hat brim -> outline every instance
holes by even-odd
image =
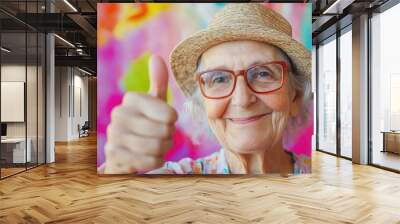
[[[194,75],[199,57],[208,49],[223,42],[239,40],[250,40],[264,42],[275,46],[281,49],[288,55],[296,69],[298,75],[303,75],[310,79],[311,77],[311,54],[303,45],[286,34],[264,26],[260,26],[245,24],[236,24],[234,25],[215,28],[210,28],[197,32],[181,42],[175,47],[170,56],[170,64],[175,80],[186,97],[192,95],[196,87],[196,83]]]

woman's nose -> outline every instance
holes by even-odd
[[[247,85],[245,80],[243,76],[239,76],[238,78],[237,76],[236,86],[233,93],[232,92],[231,104],[242,107],[246,107],[250,105],[256,101],[256,97],[252,91]]]

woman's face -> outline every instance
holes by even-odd
[[[218,139],[223,146],[238,153],[248,154],[258,152],[271,147],[275,142],[281,138],[282,132],[286,125],[286,119],[290,116],[294,116],[297,110],[295,106],[296,97],[290,89],[287,77],[288,74],[284,74],[285,78],[282,88],[266,94],[258,94],[249,89],[245,81],[243,76],[238,76],[235,90],[229,97],[218,99],[208,99],[203,96],[203,100],[211,128]],[[278,48],[264,43],[253,41],[233,41],[219,44],[209,49],[203,53],[197,72],[215,69],[226,69],[234,71],[244,70],[257,63],[263,63],[273,61],[285,61],[289,64],[286,57]]]

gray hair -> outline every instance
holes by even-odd
[[[296,97],[300,97],[298,116],[292,116],[287,119],[281,112],[276,112],[272,114],[272,125],[275,132],[283,135],[286,143],[292,139],[291,137],[300,131],[300,129],[310,120],[310,105],[312,105],[311,80],[305,75],[298,73],[289,57],[282,51],[285,58],[289,63],[288,81],[290,88],[289,89],[295,91],[290,91],[289,94],[290,100],[296,93]],[[189,113],[192,118],[196,128],[191,133],[192,142],[199,145],[199,137],[205,133],[208,137],[215,137],[208,123],[207,115],[204,106],[200,88],[197,86],[192,95],[187,98],[184,104],[184,108],[185,112]],[[200,64],[201,56],[198,61],[196,71]]]
[[[213,133],[209,125],[208,124],[207,114],[204,108],[200,89],[197,87],[191,96],[189,96],[186,100],[184,104],[184,111],[189,114],[193,121],[196,128],[190,133],[191,135],[192,142],[195,144],[199,144],[199,140],[200,136],[206,134],[208,138],[209,137],[214,137]]]

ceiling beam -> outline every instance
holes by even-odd
[[[87,56],[55,56],[55,65],[58,66],[77,66],[90,68],[91,70],[96,71],[97,63],[97,61],[95,57]]]
[[[324,15],[329,14],[342,14],[344,10],[345,9],[355,1],[356,0],[336,0],[326,8],[323,12]]]
[[[86,34],[91,38],[87,38],[87,41],[92,41],[91,46],[96,45],[97,32],[96,28],[91,25],[82,15],[78,14],[68,14],[67,16],[72,20],[79,26],[83,29],[82,30],[86,32]]]

